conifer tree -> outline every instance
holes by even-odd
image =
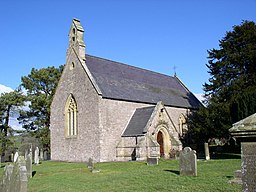
[[[21,86],[24,87],[27,93],[27,100],[29,104],[28,110],[24,110],[20,112],[20,116],[19,119],[25,129],[38,139],[44,150],[50,151],[50,133],[49,129],[50,125],[50,108],[53,97],[59,80],[63,69],[63,65],[58,68],[52,67],[37,69],[33,68],[28,76],[23,76],[21,79],[22,83]]]
[[[208,99],[206,108],[201,110],[193,117],[190,125],[192,129],[201,135],[201,139],[207,140],[207,138],[214,137],[229,137],[228,129],[236,122],[256,112],[256,34],[256,24],[252,21],[243,21],[240,25],[234,26],[232,31],[227,32],[224,38],[219,41],[219,49],[212,49],[208,51],[208,62],[207,66],[209,70],[210,77],[209,82],[204,84],[204,89]],[[204,121],[208,121],[207,125]]]

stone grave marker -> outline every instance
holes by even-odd
[[[37,146],[34,153],[34,163],[35,165],[39,165],[39,149]]]
[[[243,192],[247,192],[256,191],[256,113],[252,115],[234,124],[233,123],[233,127],[229,129],[230,132],[233,137],[239,142],[241,142],[241,162],[242,184],[242,190]]]
[[[24,192],[28,191],[27,190],[27,187],[28,179],[27,175],[26,162],[24,157],[22,156],[21,155],[18,159],[18,161],[19,171],[18,171],[16,180],[18,187],[17,186],[17,191]]]
[[[19,155],[20,154],[16,151],[14,155],[13,160],[14,164],[18,159]]]
[[[147,165],[158,165],[158,157],[147,157]]]
[[[40,159],[41,161],[44,160],[43,155],[43,149],[41,147],[40,152]]]
[[[27,172],[25,164],[25,160],[23,156],[19,156],[15,163],[7,165],[4,170],[4,172],[3,179],[1,183],[1,187],[0,191],[3,192],[27,192],[27,183],[28,181],[27,176]]]
[[[44,151],[43,154],[43,159],[45,160],[49,160],[50,159],[49,156],[48,151]]]
[[[32,144],[29,144],[29,147],[27,156],[25,160],[26,160],[26,162],[27,176],[28,178],[32,178]]]
[[[93,160],[94,159],[90,158],[89,157],[88,164],[87,166],[90,171],[90,172],[95,173],[101,172],[100,171],[96,169],[94,165]]]
[[[197,176],[197,160],[196,151],[193,150],[189,147],[185,147],[180,153],[180,175],[185,176]]]
[[[11,160],[11,162],[14,162],[14,154],[12,152],[10,158],[12,158],[8,160]]]
[[[93,169],[94,167],[93,163],[93,159],[91,158],[89,158],[87,168],[89,169]]]
[[[209,146],[208,143],[204,143],[205,157],[206,160],[210,160]]]

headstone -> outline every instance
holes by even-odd
[[[89,158],[88,163],[88,165],[87,166],[90,171],[90,172],[95,173],[101,172],[99,171],[101,170],[97,170],[94,165],[93,163],[93,159],[91,158]]]
[[[23,156],[20,156],[18,160],[19,171],[18,172],[16,180],[17,184],[18,187],[17,187],[16,191],[23,192],[27,192],[27,188],[28,180],[27,173],[26,164],[25,160]]]
[[[24,152],[25,155],[24,156],[26,161],[28,153],[28,149],[25,149],[25,154]]]
[[[2,185],[4,186],[2,188],[4,192],[11,192],[11,183],[12,185],[11,180],[14,167],[14,165],[12,164],[8,164],[10,165],[6,165],[4,169],[3,181]]]
[[[32,144],[29,144],[29,147],[27,156],[25,160],[26,160],[26,162],[27,176],[28,178],[32,178]]]
[[[147,165],[158,165],[158,157],[148,157],[147,160]]]
[[[242,175],[243,189],[246,189],[243,191],[256,191],[256,142],[242,142],[241,145],[241,154],[242,170],[241,168]]]
[[[256,191],[256,139],[256,113],[252,115],[234,124],[233,123],[233,127],[229,129],[230,132],[233,137],[239,142],[241,142],[241,162],[242,184],[242,190],[243,192],[247,192]]]
[[[208,143],[204,143],[205,157],[206,160],[210,160],[209,146]]]
[[[93,163],[93,159],[91,158],[89,158],[87,168],[89,169],[93,169],[94,167]]]
[[[14,162],[14,155],[15,154],[11,153],[11,162]],[[9,160],[10,160],[10,159],[9,158]]]
[[[43,153],[43,159],[45,160],[49,160],[48,153],[49,152],[45,151]]]
[[[44,160],[43,153],[43,149],[41,147],[40,152],[40,160]]]
[[[197,176],[197,160],[196,151],[193,150],[189,147],[185,147],[180,153],[180,175],[185,176]]]
[[[37,146],[34,153],[34,163],[35,165],[39,165],[39,149]]]
[[[16,151],[14,155],[13,162],[15,163],[18,159],[19,155],[20,154]]]
[[[27,183],[28,181],[27,176],[27,172],[25,164],[25,160],[23,156],[19,156],[15,163],[7,165],[4,170],[4,173],[2,182],[0,182],[1,186],[0,191],[3,192],[27,192]]]

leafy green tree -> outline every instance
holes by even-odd
[[[18,112],[18,108],[24,105],[25,97],[21,92],[20,90],[16,90],[14,91],[9,93],[5,93],[0,96],[0,131],[1,151],[1,155],[4,156],[7,149],[11,144],[10,136],[12,136],[13,132],[14,131],[10,125],[10,117],[14,114]]]
[[[198,133],[205,140],[211,137],[228,137],[228,128],[230,128],[234,122],[238,121],[256,112],[256,34],[256,26],[254,22],[250,21],[244,21],[239,25],[233,27],[233,31],[227,32],[224,38],[219,41],[219,49],[212,49],[208,51],[208,65],[210,77],[209,82],[204,84],[204,88],[207,98],[207,105],[205,109],[200,109],[198,113],[194,115],[190,124],[193,131]]]
[[[24,87],[27,92],[28,109],[21,111],[19,119],[25,129],[30,132],[33,136],[37,137],[44,150],[50,150],[50,133],[49,129],[50,125],[50,108],[55,91],[63,69],[63,65],[58,68],[53,67],[43,68],[38,70],[33,68],[28,76],[23,76],[21,79],[22,83],[21,86]]]

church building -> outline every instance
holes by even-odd
[[[90,157],[96,162],[119,161],[140,160],[144,160],[148,157],[159,157],[168,158],[177,151],[182,150],[182,144],[180,139],[187,129],[187,117],[193,110],[197,110],[201,105],[200,101],[194,96],[178,78],[139,68],[118,62],[86,54],[83,36],[84,30],[79,20],[73,19],[69,35],[69,45],[66,57],[66,63],[55,93],[51,107],[51,122],[50,126],[51,136],[51,159],[59,161],[80,162],[87,162]]]

